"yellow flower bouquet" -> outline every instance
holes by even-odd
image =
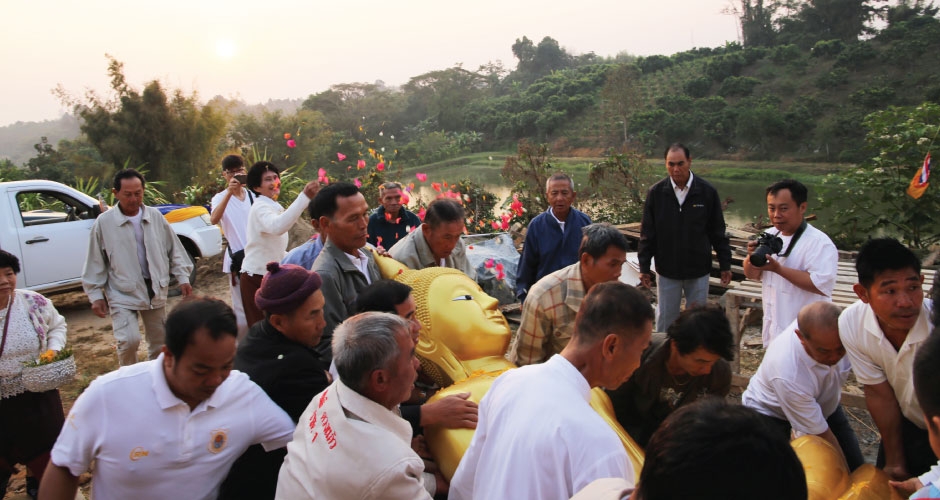
[[[73,380],[77,371],[72,350],[67,348],[57,352],[50,350],[45,351],[35,360],[24,363],[24,368],[22,374],[23,383],[26,389],[31,392],[44,392],[55,389]]]

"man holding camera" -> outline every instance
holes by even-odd
[[[227,188],[212,197],[210,218],[212,224],[221,224],[227,243],[227,249],[223,258],[223,272],[230,274],[230,289],[233,309],[236,316],[239,339],[243,338],[248,328],[242,303],[239,285],[239,274],[241,262],[244,257],[244,248],[247,241],[246,232],[249,211],[253,202],[253,195],[244,186],[246,179],[246,171],[243,157],[236,155],[227,155],[222,162],[222,175],[227,184]]]
[[[803,306],[822,300],[830,301],[836,280],[838,265],[838,251],[828,236],[804,221],[808,192],[806,186],[795,180],[789,179],[774,183],[766,189],[768,216],[776,231],[770,230],[758,240],[748,242],[748,258],[744,260],[744,271],[748,278],[762,281],[763,324],[762,339],[765,349],[772,339],[797,318],[798,313]]]

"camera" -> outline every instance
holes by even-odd
[[[243,184],[247,184],[247,174],[238,174],[233,177],[240,183]]]
[[[767,262],[767,255],[778,254],[783,248],[783,240],[778,236],[764,232],[759,235],[757,241],[758,245],[750,256],[750,260],[751,264],[759,267],[764,266]]]

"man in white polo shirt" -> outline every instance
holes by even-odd
[[[916,255],[896,240],[888,238],[869,240],[861,249],[855,264],[859,281],[853,287],[860,300],[844,310],[839,319],[839,331],[856,377],[863,385],[867,407],[881,435],[881,442],[877,462],[893,479],[901,481],[925,472],[936,462],[929,441],[924,415],[915,395],[912,373],[913,360],[919,347],[927,338],[931,330],[930,315],[932,301],[923,299],[921,265]]]
[[[803,307],[796,320],[771,342],[756,373],[751,379],[742,397],[743,404],[754,409],[766,417],[769,424],[784,438],[789,440],[792,429],[799,436],[811,434],[821,437],[841,451],[851,471],[864,463],[857,439],[840,405],[842,387],[848,377],[851,367],[839,337],[838,324],[840,309],[830,302],[818,301]]]
[[[640,364],[641,354],[650,344],[654,313],[646,297],[634,288],[618,281],[594,285],[581,303],[572,337],[562,351],[543,363],[509,370],[496,379],[481,401],[477,429],[451,481],[449,496],[450,500],[495,499],[568,499],[595,479],[618,477],[633,485],[634,472],[623,446],[612,430],[589,405],[591,387],[617,388],[628,379]]]
[[[166,323],[166,344],[157,360],[124,367],[96,379],[75,402],[52,452],[52,458],[42,482],[40,496],[46,499],[73,500],[78,486],[78,477],[94,463],[92,494],[94,499],[215,499],[220,484],[234,461],[252,444],[260,443],[269,450],[286,446],[294,427],[290,417],[244,374],[231,369],[236,351],[236,321],[232,309],[219,300],[203,298],[181,303],[168,315]]]

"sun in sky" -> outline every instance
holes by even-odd
[[[223,38],[216,41],[216,54],[222,59],[228,60],[233,58],[236,54],[237,50],[237,46],[234,40],[227,38]]]

